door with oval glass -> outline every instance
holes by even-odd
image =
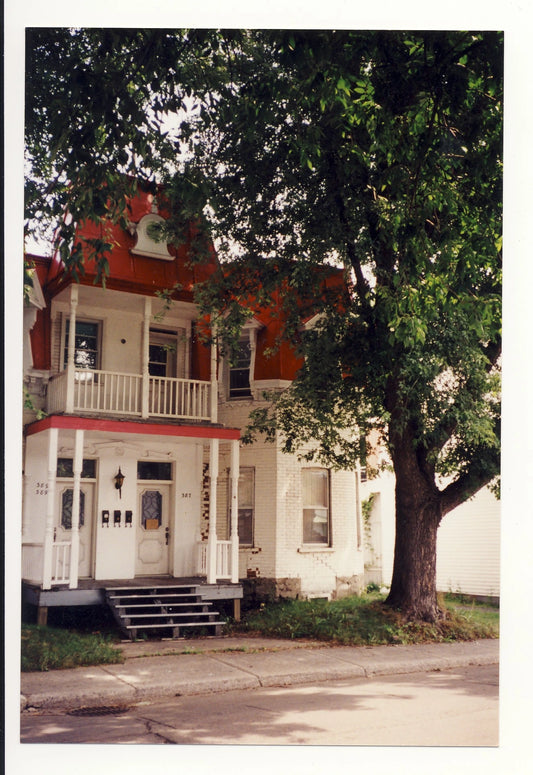
[[[92,577],[93,523],[93,483],[82,482],[80,490],[79,529],[79,554],[78,577]],[[72,542],[73,483],[62,482],[58,480],[56,500],[56,522],[54,532],[54,543]]]
[[[153,484],[146,483],[138,488],[139,513],[136,535],[136,554],[135,575],[163,575],[169,573],[169,550],[170,540],[169,507],[170,486],[159,483]]]

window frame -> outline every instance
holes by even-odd
[[[91,372],[100,370],[102,362],[102,321],[88,318],[77,318],[75,322],[76,331],[75,336],[74,365],[75,371],[82,371]],[[77,327],[84,324],[94,325],[96,328],[96,346],[94,350],[85,352],[95,352],[95,367],[84,366],[76,362],[76,355],[78,351],[76,347]],[[68,344],[70,333],[70,318],[66,316],[63,335],[63,346],[62,350],[63,354],[62,361],[64,371],[68,367]],[[84,352],[82,349],[80,352]]]
[[[255,516],[256,510],[255,505],[256,501],[255,478],[255,467],[251,466],[240,466],[239,471],[238,506],[237,505],[238,515],[238,524],[239,548],[247,549],[255,547]],[[241,506],[239,502],[239,495],[241,491],[240,478],[249,473],[251,477],[251,486],[252,500],[251,505]],[[250,523],[251,542],[243,541],[240,528],[241,520],[241,512],[246,510],[251,512],[249,519]],[[232,485],[231,474],[228,472],[228,531],[229,536],[231,533],[231,507],[232,493],[231,489]]]
[[[157,378],[176,378],[178,371],[178,332],[171,330],[165,330],[151,327],[149,331],[148,368],[149,372],[149,376]],[[160,348],[165,351],[166,355],[165,361],[155,361],[150,358],[150,347],[155,347]],[[156,364],[160,366],[164,366],[165,374],[156,374],[152,372],[151,366]]]
[[[302,545],[307,548],[311,547],[316,548],[332,548],[332,542],[331,496],[331,473],[330,469],[319,467],[305,467],[301,469],[301,499],[302,509],[301,513],[302,517]],[[325,474],[326,490],[325,504],[319,503],[306,503],[305,477],[308,472],[321,473]],[[327,531],[326,540],[309,540],[306,525],[306,511],[311,511],[326,510],[326,521]]]
[[[228,397],[232,400],[236,400],[248,398],[252,396],[251,378],[252,358],[252,345],[248,334],[245,336],[241,336],[239,340],[236,355],[236,362],[232,364],[232,359],[228,357]],[[232,376],[237,373],[247,374],[247,385],[241,388],[232,387]],[[243,347],[247,347],[249,355],[246,366],[239,365],[238,358],[239,360],[240,351]]]

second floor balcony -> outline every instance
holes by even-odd
[[[216,384],[205,381],[116,372],[103,370],[78,369],[74,367],[67,367],[63,372],[51,378],[48,388],[47,410],[48,414],[61,413],[90,413],[101,416],[110,415],[131,416],[145,419],[156,418],[179,421],[216,422]]]

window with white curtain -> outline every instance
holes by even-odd
[[[330,545],[329,470],[320,468],[303,468],[302,473],[303,534],[303,544],[318,544],[326,546]]]

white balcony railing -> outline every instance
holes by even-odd
[[[218,540],[216,543],[216,579],[231,579],[232,575],[231,568],[231,541],[227,540]],[[207,542],[198,542],[198,567],[197,571],[200,576],[207,576]]]
[[[150,416],[174,417],[182,419],[210,420],[210,383],[197,381],[173,378],[149,377],[149,412]]]
[[[29,542],[22,545],[22,579],[39,583],[44,582],[44,543]],[[71,541],[62,541],[52,543],[52,559],[51,584],[65,584],[70,582],[71,558]]]
[[[54,542],[52,546],[52,576],[51,580],[52,584],[61,584],[68,583],[70,579],[71,549],[71,541],[62,541],[60,542]]]
[[[71,402],[73,412],[153,417],[202,421],[211,421],[211,383],[204,381],[174,378],[150,377],[143,379],[142,375],[98,370],[77,369],[74,373],[74,377],[69,386],[68,369],[53,378],[49,381],[47,413],[68,412]],[[72,393],[72,402],[68,401]]]

